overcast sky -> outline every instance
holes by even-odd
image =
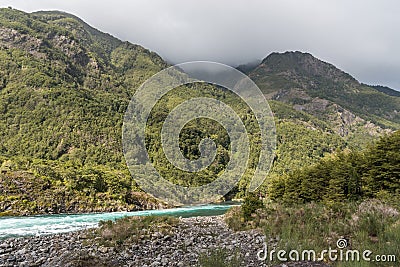
[[[109,33],[121,39],[139,44],[156,52],[165,59],[173,63],[197,60],[210,60],[232,65],[236,65],[263,58],[274,51],[281,52],[289,50],[297,50],[307,52],[344,70],[364,83],[388,85],[400,91],[400,1],[394,0],[261,0],[236,1],[232,0],[115,0],[111,1],[95,0],[0,0],[0,6],[10,6],[24,11],[51,10],[61,10],[77,15],[96,28]]]

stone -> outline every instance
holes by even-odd
[[[98,248],[98,251],[104,254],[108,252],[108,248],[103,246],[102,246]]]

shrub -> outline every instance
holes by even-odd
[[[242,213],[242,215],[245,221],[249,221],[251,218],[252,214],[254,214],[255,213],[257,209],[259,209],[263,207],[263,204],[259,197],[254,193],[248,193],[246,197],[245,198],[244,202],[241,207]]]
[[[130,243],[140,241],[138,240],[149,238],[152,233],[159,232],[165,234],[171,231],[172,227],[179,222],[179,219],[173,217],[163,216],[135,216],[133,217],[125,217],[114,221],[104,221],[100,223],[100,227],[94,232],[94,239],[99,236],[101,241],[101,245],[111,247],[120,246],[125,244],[129,245]]]

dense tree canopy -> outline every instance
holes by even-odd
[[[363,198],[369,198],[373,197],[382,198],[400,197],[400,130],[390,135],[384,137],[364,151],[358,152],[343,152],[322,159],[317,163],[311,166],[299,170],[295,170],[287,175],[283,178],[274,180],[269,189],[269,196],[273,199],[289,202],[333,201],[355,200]]]

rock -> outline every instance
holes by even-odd
[[[77,239],[87,239],[88,237],[89,236],[85,233],[83,233],[77,237],[79,238]]]
[[[26,249],[24,248],[22,249],[17,251],[16,254],[17,255],[24,255],[26,253]]]
[[[192,245],[192,241],[188,239],[184,241],[185,246],[188,247]]]
[[[161,259],[161,263],[164,265],[166,265],[168,263],[168,259],[164,257]]]
[[[98,251],[104,254],[108,252],[108,248],[106,247],[101,246],[101,247],[98,248]]]
[[[161,263],[159,261],[155,261],[150,265],[153,266],[159,266]]]

